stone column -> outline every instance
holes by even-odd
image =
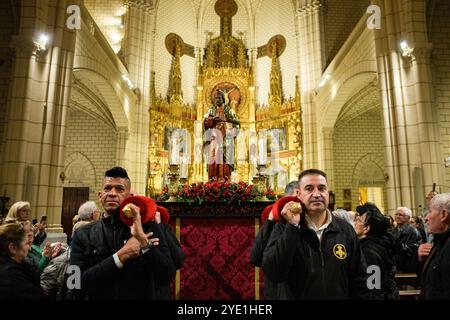
[[[333,151],[334,153],[333,144],[333,138],[334,128],[322,128],[322,130],[319,141],[319,166],[325,171],[327,175],[328,185],[330,190],[334,190],[334,158]]]
[[[148,110],[151,102],[150,90],[151,82],[151,58],[152,32],[154,16],[154,2],[150,0],[124,0],[124,6],[128,9],[125,15],[125,35],[122,49],[124,54],[124,62],[129,72],[129,77],[138,91],[140,98],[136,105],[135,115],[132,119],[130,126],[128,145],[134,144],[136,152],[131,152],[126,158],[131,176],[134,177],[133,187],[139,194],[145,194],[147,181],[149,132],[149,114]]]
[[[62,232],[61,224],[62,194],[62,180],[60,176],[64,168],[66,114],[69,98],[75,43],[75,31],[66,29],[66,8],[69,4],[64,0],[54,1],[51,6],[47,2],[24,0],[22,4],[22,13],[27,12],[27,17],[22,16],[19,34],[13,38],[12,46],[15,51],[15,61],[11,79],[4,150],[1,182],[13,202],[21,200],[31,201],[32,216],[36,218],[46,214],[50,232]],[[39,48],[36,41],[44,31],[50,36],[47,48]]]
[[[314,0],[303,0],[299,5],[296,16],[299,32],[297,41],[299,42],[298,46],[300,51],[300,67],[301,91],[303,115],[303,169],[313,168],[317,168],[319,164],[318,157],[318,137],[316,115],[316,111],[314,99],[316,87],[320,80],[322,75],[323,65],[323,33],[321,25],[322,16],[320,1]]]
[[[128,132],[128,128],[118,128],[117,137],[116,158],[116,163],[117,165],[125,167],[126,165],[126,146],[128,139],[129,135]]]
[[[384,122],[388,204],[388,210],[391,214],[398,206],[407,206],[416,211],[420,206],[424,206],[422,197],[418,197],[417,194],[424,194],[431,190],[433,182],[442,184],[441,165],[439,160],[441,156],[436,133],[437,120],[433,106],[431,72],[429,54],[430,46],[427,39],[425,15],[426,11],[426,2],[422,0],[408,0],[403,2],[384,0],[379,0],[372,3],[380,6],[383,18],[382,29],[375,32],[377,55],[377,60],[382,97]],[[408,45],[408,50],[401,49],[400,43],[406,40]],[[423,179],[423,185],[419,184]]]

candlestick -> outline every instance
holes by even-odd
[[[168,177],[170,182],[168,187],[168,191],[170,196],[167,202],[176,202],[176,196],[178,192],[179,182],[179,175],[178,170],[179,172],[179,166],[177,165],[173,165],[173,164],[169,166],[169,170]]]
[[[253,183],[255,187],[260,194],[262,194],[262,196],[256,198],[256,201],[269,201],[265,194],[267,191],[267,180],[266,169],[266,165],[258,165],[257,167],[258,173],[253,178]]]

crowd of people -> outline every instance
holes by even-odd
[[[357,207],[355,212],[338,209],[332,212],[329,208],[329,193],[326,173],[313,169],[302,171],[298,181],[291,182],[285,196],[296,195],[304,205],[302,214],[296,214],[291,208],[296,202],[292,201],[285,204],[281,212],[281,219],[275,221],[273,212],[263,215],[265,220],[255,240],[251,254],[251,260],[254,265],[262,267],[265,277],[265,299],[283,300],[288,299],[359,299],[392,300],[399,299],[399,289],[395,278],[398,273],[415,273],[421,278],[421,292],[419,298],[426,299],[450,299],[450,198],[450,194],[437,194],[431,191],[427,196],[427,206],[425,218],[412,216],[412,211],[406,207],[397,208],[394,218],[383,214],[374,203],[366,203]]]
[[[154,220],[147,222],[142,222],[139,206],[131,204],[130,208],[133,212],[133,222],[131,226],[125,225],[120,218],[120,206],[124,200],[131,196],[131,182],[125,169],[117,166],[105,172],[103,183],[103,188],[99,193],[99,201],[103,208],[103,215],[92,200],[82,204],[73,220],[73,230],[69,245],[59,242],[51,243],[47,241],[42,250],[40,246],[46,238],[44,223],[34,223],[30,219],[31,208],[29,202],[18,202],[11,207],[0,228],[0,300],[43,299],[65,300],[70,299],[88,300],[121,299],[170,299],[170,285],[174,278],[176,270],[183,266],[184,254],[179,243],[170,226],[163,223],[160,213],[156,211]],[[71,276],[76,276],[79,269],[79,279],[74,279],[73,283],[69,281]],[[75,266],[74,273],[68,272]]]
[[[374,203],[366,203],[357,207],[355,212],[338,209],[332,212],[329,208],[329,191],[326,173],[311,168],[302,172],[298,180],[286,185],[285,196],[291,196],[278,214],[274,214],[275,205],[267,207],[262,214],[263,224],[255,239],[250,257],[251,263],[262,268],[264,273],[264,298],[278,300],[303,299],[362,299],[395,300],[400,298],[395,276],[400,272],[418,274],[421,279],[421,298],[426,299],[450,299],[450,194],[428,193],[425,219],[413,217],[410,208],[398,207],[393,218],[383,214]],[[102,208],[98,208],[95,202],[89,201],[81,205],[73,221],[73,231],[68,244],[46,241],[46,220],[32,221],[30,203],[21,201],[12,205],[0,228],[0,299],[91,299],[170,299],[170,286],[176,271],[182,267],[185,255],[170,226],[162,221],[160,213],[156,212],[154,220],[143,222],[138,205],[130,204],[133,215],[132,225],[128,226],[120,219],[120,205],[132,195],[130,178],[124,168],[114,167],[105,173],[99,198]],[[79,285],[69,286],[70,268],[74,266],[79,270]],[[300,203],[302,208],[300,214],[293,208]]]

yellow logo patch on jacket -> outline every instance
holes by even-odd
[[[341,244],[336,244],[333,248],[333,253],[338,259],[343,260],[347,257],[347,254],[345,246]]]

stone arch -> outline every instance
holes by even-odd
[[[330,128],[334,127],[340,112],[347,101],[356,93],[360,91],[371,83],[378,83],[378,70],[376,57],[375,38],[375,33],[368,29],[365,20],[361,19],[350,36],[342,47],[337,55],[324,72],[322,80],[325,81],[322,87],[318,84],[316,91],[317,94],[315,99],[318,109],[318,122],[321,127]]]
[[[355,94],[371,84],[372,83],[376,83],[378,81],[376,72],[368,71],[364,71],[362,72],[358,72],[350,75],[346,79],[342,81],[341,85],[337,86],[333,93],[333,100],[326,106],[326,111],[322,113],[323,116],[322,121],[323,127],[334,127],[342,110],[344,106]]]
[[[74,152],[67,157],[65,162],[64,169],[64,173],[65,177],[63,185],[65,187],[89,187],[89,195],[90,199],[95,199],[97,187],[97,183],[95,167],[90,159],[86,156],[80,152]]]
[[[87,80],[86,82],[94,84],[96,91],[101,93],[101,97],[97,97],[108,107],[110,116],[113,120],[116,128],[119,127],[128,127],[128,118],[125,112],[124,108],[115,91],[111,84],[105,76],[101,74],[94,70],[87,68],[78,68],[74,70],[74,77],[80,81]],[[106,112],[103,109],[102,112]]]
[[[367,188],[369,201],[374,201],[383,213],[387,209],[387,189],[386,191],[387,178],[384,168],[384,159],[382,155],[378,155],[374,153],[363,155],[355,165],[352,176],[352,190],[360,190],[360,188]]]
[[[382,110],[381,106],[381,102],[379,94],[380,89],[377,81],[372,81],[374,82],[370,83],[365,87],[358,91],[354,91],[342,107],[335,124],[335,128],[346,124],[353,119],[367,113],[379,111],[380,115]]]
[[[386,179],[385,181],[384,165],[384,161],[383,156],[372,153],[363,156],[359,160],[355,165],[352,176],[352,183],[355,188],[362,186],[367,187],[385,187]]]

